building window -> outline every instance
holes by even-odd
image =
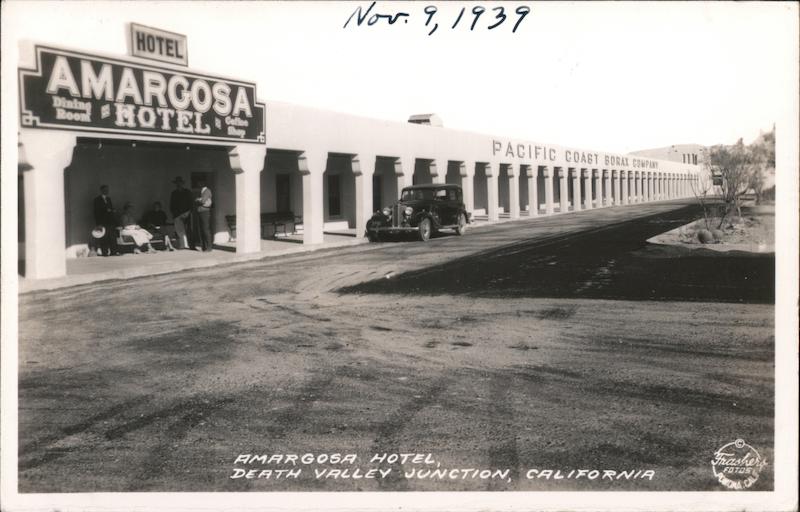
[[[339,175],[328,175],[328,204],[329,216],[333,217],[341,215],[341,195]]]
[[[695,165],[697,165],[697,154],[693,154],[692,157],[694,166]]]

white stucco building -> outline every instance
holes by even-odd
[[[26,43],[20,47],[19,173],[21,243],[24,247],[26,277],[36,279],[64,276],[67,261],[86,247],[93,224],[92,203],[100,184],[108,184],[116,206],[131,201],[141,214],[154,200],[168,205],[173,179],[179,175],[189,184],[205,179],[214,193],[214,236],[217,241],[229,240],[227,216],[236,215],[236,252],[249,253],[261,251],[261,213],[290,211],[302,219],[303,243],[321,244],[325,230],[350,230],[362,237],[371,212],[396,200],[402,187],[416,183],[454,183],[463,186],[466,209],[493,222],[503,216],[511,219],[691,196],[690,185],[700,169],[692,164],[459,131],[434,124],[371,119],[258,98],[258,84],[193,70],[180,62],[181,37],[176,34],[174,44],[145,48],[144,56],[105,55],[98,49],[69,49]]]

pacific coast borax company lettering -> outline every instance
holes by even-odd
[[[255,84],[193,73],[46,47],[36,46],[37,69],[20,69],[20,114],[22,127],[77,130],[210,140],[265,143],[265,106],[256,102]]]

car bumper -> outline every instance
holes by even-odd
[[[385,226],[379,227],[372,227],[368,229],[369,232],[378,233],[401,233],[416,232],[420,231],[418,227],[404,226],[399,227]]]

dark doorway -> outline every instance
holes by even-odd
[[[328,196],[329,216],[332,217],[341,215],[341,193],[339,175],[332,174],[328,176]]]
[[[291,176],[288,174],[276,174],[276,210],[279,212],[287,212],[291,211]]]

